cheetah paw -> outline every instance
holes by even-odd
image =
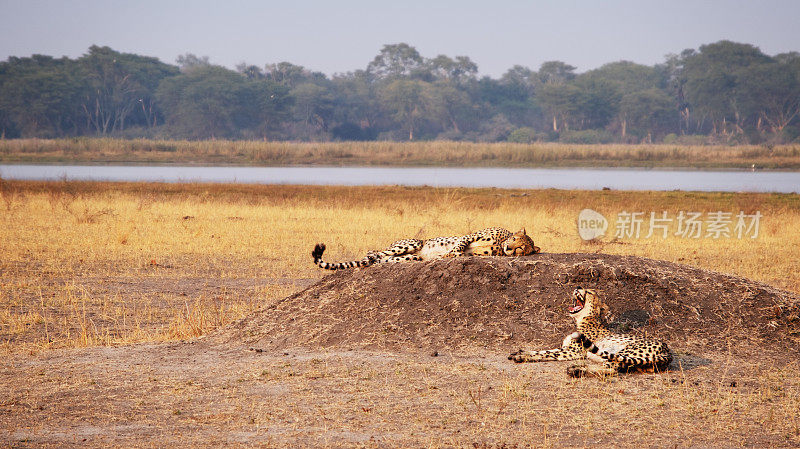
[[[572,365],[567,368],[567,376],[574,378],[580,378],[585,376],[587,372],[586,366],[582,365]]]
[[[517,351],[512,353],[507,357],[508,359],[513,361],[516,363],[520,363],[525,362],[530,359],[530,354],[525,351],[521,349]]]

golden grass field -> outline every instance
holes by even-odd
[[[184,184],[136,184],[3,181],[0,196],[0,316],[2,350],[13,352],[49,348],[166,340],[200,335],[294,291],[325,274],[311,263],[310,251],[316,242],[327,243],[326,260],[358,259],[369,249],[383,248],[398,238],[455,235],[490,226],[525,227],[544,252],[598,252],[633,255],[666,260],[734,274],[800,293],[800,232],[800,197],[789,194],[740,194],[718,193],[463,189],[385,187],[322,187]],[[681,211],[762,213],[758,238],[687,239],[676,236],[618,240],[607,235],[601,243],[585,244],[576,233],[577,212],[588,207],[605,214],[611,222],[619,211],[667,212],[673,218]]]
[[[74,138],[70,139],[24,139],[0,140],[0,163],[166,163],[276,166],[295,165],[347,165],[533,167],[661,167],[750,169],[753,165],[757,168],[795,170],[800,168],[800,144],[779,145],[693,146],[666,144],[626,145],[622,144],[582,145],[551,143],[518,144],[510,143],[480,143],[441,141],[416,142],[295,142],[229,141],[223,140],[193,141],[93,138]]]
[[[607,381],[565,379],[563,363],[514,365],[500,355],[480,351],[440,355],[310,350],[271,354],[208,348],[202,340],[175,345],[125,345],[185,340],[205,334],[301,289],[326,274],[311,263],[310,251],[316,241],[328,244],[327,260],[353,259],[400,238],[461,234],[488,226],[525,227],[544,252],[599,252],[651,257],[739,275],[799,293],[800,196],[783,194],[467,189],[383,187],[335,187],[2,181],[0,189],[0,352],[10,361],[0,365],[0,385],[9,395],[0,399],[0,443],[15,447],[253,447],[544,447],[793,447],[800,442],[800,385],[796,363],[763,359],[732,360],[723,343],[698,356],[704,364],[658,375],[638,375]],[[621,211],[678,211],[762,213],[758,239],[605,239],[599,243],[584,243],[577,237],[576,214],[588,206],[611,218]],[[683,362],[699,358],[678,350]]]

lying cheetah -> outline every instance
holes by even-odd
[[[672,360],[672,355],[666,344],[660,341],[626,334],[612,334],[603,324],[601,319],[605,306],[595,291],[579,287],[573,291],[574,305],[569,309],[569,313],[576,321],[577,331],[564,338],[561,348],[541,351],[527,352],[521,349],[509,355],[508,359],[518,363],[561,360],[577,360],[588,359],[599,364],[585,364],[569,366],[567,372],[570,377],[582,377],[588,374],[600,377],[638,370],[659,371],[667,369]]]
[[[383,251],[371,251],[362,259],[353,261],[337,263],[328,263],[321,259],[326,247],[323,243],[317,244],[312,252],[312,256],[315,264],[324,269],[333,270],[369,266],[376,263],[430,260],[443,257],[454,257],[464,255],[492,255],[521,256],[539,253],[540,249],[526,233],[525,228],[513,234],[504,228],[493,227],[462,236],[432,238],[427,240],[411,239],[398,240]]]

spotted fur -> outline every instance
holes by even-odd
[[[561,348],[549,350],[528,352],[521,349],[509,355],[509,359],[519,363],[559,360],[587,360],[598,363],[573,365],[568,368],[567,373],[572,377],[581,377],[587,375],[604,376],[639,370],[648,371],[661,371],[667,369],[673,359],[667,344],[658,340],[625,334],[614,334],[603,325],[602,317],[605,307],[600,298],[594,290],[587,290],[579,287],[573,293],[574,302],[568,313],[576,320],[577,330],[564,339]]]
[[[370,251],[361,259],[347,262],[331,263],[321,260],[326,247],[323,243],[317,244],[312,252],[314,263],[323,269],[336,270],[369,266],[376,263],[384,263],[428,260],[445,257],[454,257],[466,255],[507,256],[529,255],[540,252],[540,248],[534,245],[533,241],[527,234],[524,228],[513,234],[504,228],[495,227],[484,229],[467,235],[450,237],[439,237],[426,240],[414,239],[408,239],[398,240],[382,251]]]

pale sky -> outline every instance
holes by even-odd
[[[651,1],[618,0],[440,1],[397,0],[389,2],[374,0],[288,0],[280,1],[230,0],[160,1],[81,0],[0,0],[0,61],[12,56],[45,55],[79,57],[93,44],[106,45],[118,51],[156,57],[173,65],[177,56],[187,53],[210,57],[211,62],[233,68],[240,62],[258,65],[286,61],[331,75],[365,68],[384,45],[402,42],[412,45],[425,57],[466,55],[478,64],[480,74],[497,77],[516,64],[537,69],[543,61],[561,60],[585,71],[609,62],[627,60],[649,65],[662,62],[665,55],[725,39],[756,45],[769,55],[790,51],[800,51],[800,0],[673,0]]]

